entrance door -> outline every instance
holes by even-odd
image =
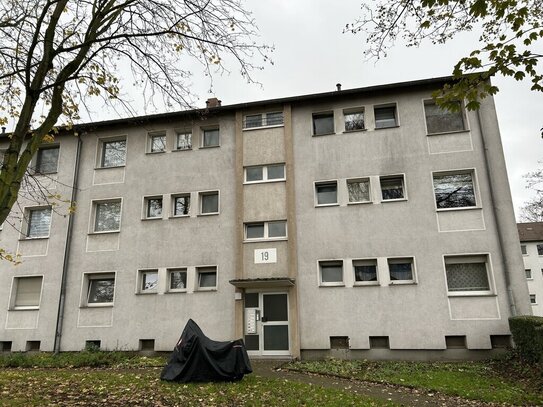
[[[288,297],[288,293],[277,293],[262,292],[258,293],[245,293],[245,340],[249,353],[255,355],[290,355],[289,346]]]

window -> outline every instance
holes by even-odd
[[[176,150],[188,150],[192,149],[192,133],[190,132],[185,132],[181,133],[177,133],[176,136]]]
[[[41,276],[34,276],[30,277],[16,277],[14,282],[15,290],[13,309],[37,309],[40,304],[41,292],[43,277]]]
[[[166,134],[164,133],[151,133],[149,136],[150,150],[148,150],[152,153],[165,152],[166,148]]]
[[[172,269],[168,270],[168,282],[169,291],[185,291],[187,287],[187,268],[181,268],[179,269]]]
[[[112,141],[103,141],[102,146],[101,167],[109,167],[124,166],[126,159],[126,140],[116,140]]]
[[[527,250],[526,245],[521,245],[521,252],[524,256],[525,255],[527,254]]]
[[[284,238],[287,236],[286,229],[286,221],[270,221],[272,222],[249,223],[245,225],[245,237],[247,240],[254,239],[265,239]]]
[[[390,278],[391,282],[399,281],[404,282],[410,282],[414,281],[414,273],[413,258],[394,258],[388,259],[388,263]]]
[[[355,284],[371,283],[371,282],[375,283],[378,281],[377,274],[377,261],[374,259],[367,260],[353,260],[353,268],[355,276]]]
[[[190,194],[183,194],[179,195],[173,196],[173,210],[174,216],[187,216],[189,215],[190,205]]]
[[[95,304],[109,304],[113,303],[115,282],[115,275],[111,273],[101,273],[99,274],[87,274],[88,284],[87,303],[88,305]]]
[[[338,203],[337,198],[337,181],[331,181],[329,182],[320,182],[315,184],[317,206],[324,205],[335,205]]]
[[[48,237],[50,232],[51,216],[51,208],[31,208],[27,210],[27,224],[26,237],[31,238],[37,238]]]
[[[158,270],[148,270],[140,271],[140,292],[143,293],[152,292],[156,292],[158,284]]]
[[[246,129],[250,128],[270,126],[283,125],[284,121],[283,114],[282,112],[271,112],[273,113],[268,113],[249,115],[245,116],[244,124],[243,128]]]
[[[380,177],[380,183],[382,196],[382,200],[385,201],[390,200],[405,199],[404,186],[404,175],[394,176]]]
[[[148,219],[153,219],[162,218],[163,197],[150,197],[145,199],[146,208],[146,212],[145,217]]]
[[[118,231],[120,230],[121,210],[121,200],[110,200],[112,201],[95,202],[95,213],[94,232],[105,232]]]
[[[447,174],[433,174],[433,180],[436,204],[438,209],[472,207],[476,206],[476,202],[473,181],[473,176],[471,172],[463,172],[465,173]]]
[[[219,191],[213,191],[211,192],[202,192],[199,194],[200,200],[200,214],[202,215],[211,214],[215,214],[219,213]]]
[[[490,287],[487,266],[487,256],[451,256],[445,258],[445,263],[447,283],[449,293],[462,292],[474,293],[475,292],[490,292]]]
[[[537,304],[536,294],[530,294],[530,302],[532,305]]]
[[[537,251],[539,256],[543,256],[543,244],[537,244]]]
[[[347,186],[349,201],[349,203],[371,202],[370,193],[370,181],[368,177],[363,179],[353,179],[347,180]]]
[[[334,134],[334,117],[333,112],[329,112],[325,113],[313,114],[313,135],[319,135]]]
[[[461,131],[465,130],[465,126],[461,103],[459,101],[455,103],[457,111],[453,112],[442,108],[436,105],[434,101],[425,101],[424,105],[427,129],[428,134]]]
[[[396,105],[390,106],[382,106],[374,107],[375,124],[375,128],[377,129],[395,127],[397,126]]]
[[[198,289],[202,290],[203,289],[215,289],[217,285],[217,271],[216,267],[197,267],[196,270],[197,273]]]
[[[345,126],[345,130],[346,132],[350,131],[365,130],[364,113],[363,109],[358,111],[344,112]]]
[[[59,152],[59,146],[53,146],[49,147],[40,148],[37,153],[35,169],[36,173],[45,174],[56,173],[58,164]]]
[[[343,261],[319,261],[320,281],[321,285],[343,285]]]
[[[531,269],[525,269],[525,274],[527,279],[532,279],[532,273]]]
[[[219,128],[214,128],[210,129],[203,129],[202,147],[218,147],[219,145]]]
[[[285,164],[272,164],[274,165],[258,166],[245,167],[245,183],[283,180],[285,180]]]

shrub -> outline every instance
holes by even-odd
[[[518,316],[509,318],[509,326],[520,357],[530,363],[543,362],[543,317],[531,316]]]

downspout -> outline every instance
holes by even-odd
[[[504,269],[504,274],[506,289],[510,306],[511,316],[517,316],[516,304],[513,291],[511,284],[510,267],[508,267],[510,261],[508,251],[504,250],[505,246],[503,239],[504,230],[500,216],[498,216],[496,205],[496,195],[491,175],[491,167],[488,155],[488,146],[484,130],[482,124],[481,114],[478,108],[477,113],[478,125],[480,130],[483,146],[483,150],[485,161],[485,168],[489,187],[489,191],[491,196],[492,206],[496,226],[498,233],[498,238],[501,256]]]
[[[73,228],[73,221],[75,213],[72,210],[69,215],[68,222],[64,255],[63,264],[60,295],[55,334],[54,347],[54,353],[57,354],[60,352],[60,345],[62,333],[64,314],[66,292],[67,276],[70,251]],[[76,200],[77,196],[78,180],[82,142],[80,134],[77,137],[77,143],[75,163],[72,188],[71,201],[72,205]]]

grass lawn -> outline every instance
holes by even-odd
[[[420,362],[391,362],[347,361],[331,359],[324,361],[308,361],[291,363],[285,367],[293,370],[334,375],[368,381],[394,384],[429,390],[473,400],[518,405],[543,405],[543,379],[540,369],[526,367],[514,360],[489,361],[485,362],[453,362],[449,363],[441,362],[428,363]]]
[[[228,383],[182,384],[163,382],[159,380],[160,368],[147,368],[140,371],[129,371],[84,369],[70,370],[0,369],[0,406],[7,406],[110,406],[242,406],[246,405],[255,406],[378,406],[391,405],[345,391],[317,387],[305,384],[273,379],[265,379],[249,374],[241,382]]]

